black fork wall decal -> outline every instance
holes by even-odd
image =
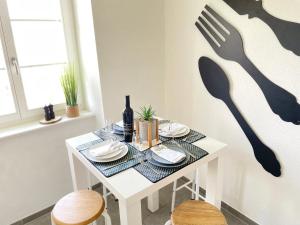
[[[235,10],[238,14],[243,15],[248,14],[249,19],[256,17],[266,23],[273,31],[277,37],[282,46],[288,50],[293,51],[296,55],[300,56],[300,46],[299,42],[300,38],[300,24],[288,21],[283,20],[275,17],[271,15],[264,9],[262,4],[262,0],[224,0],[229,6]]]
[[[274,176],[279,177],[281,174],[281,168],[280,164],[275,155],[273,151],[261,141],[244,118],[236,106],[232,99],[230,95],[230,84],[228,79],[225,73],[217,63],[206,57],[201,57],[198,63],[200,74],[203,82],[206,88],[211,95],[216,98],[223,101],[231,112],[239,124],[250,143],[253,149],[255,157],[260,164],[261,164],[263,168]]]
[[[213,10],[207,4],[205,7],[209,14],[202,10],[202,16],[212,25],[209,25],[200,15],[199,20],[195,24],[204,37],[219,56],[225,59],[237,62],[250,74],[260,88],[264,95],[272,111],[276,114],[283,120],[287,122],[291,122],[296,125],[300,125],[300,107],[295,96],[271,81],[261,73],[245,54],[242,39],[240,33],[236,29]],[[224,29],[215,21],[217,21],[226,29]],[[216,29],[222,38],[215,32]],[[210,37],[214,37],[214,40]]]

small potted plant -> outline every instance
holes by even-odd
[[[73,65],[68,65],[65,69],[60,79],[61,85],[63,89],[66,101],[66,113],[67,117],[78,117],[79,115],[79,109],[77,101],[78,91],[78,83],[77,78],[74,67]]]
[[[145,141],[149,142],[149,145],[152,145],[152,140],[157,139],[158,137],[158,124],[157,120],[153,118],[155,114],[155,112],[152,107],[151,105],[148,107],[145,106],[141,107],[141,111],[136,113],[140,116],[139,117],[137,120],[137,127],[139,142],[143,142]],[[151,130],[151,135],[149,135],[149,131]],[[149,140],[149,137],[151,137],[151,140]]]

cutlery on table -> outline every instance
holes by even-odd
[[[248,72],[258,85],[262,91],[271,109],[275,114],[279,115],[281,119],[287,122],[291,122],[296,125],[300,125],[300,107],[295,96],[271,81],[261,73],[245,54],[243,46],[243,42],[240,33],[230,24],[226,21],[211,8],[206,5],[205,9],[210,13],[211,17],[204,11],[202,11],[202,16],[207,19],[211,26],[200,16],[199,21],[195,24],[204,37],[219,56],[225,59],[237,62]],[[214,31],[217,30],[222,36],[224,40]],[[215,21],[217,21],[228,31],[226,31]],[[215,40],[215,41],[208,35],[210,34]],[[218,44],[215,43],[216,40]]]
[[[187,139],[192,138],[197,136],[199,134],[192,134],[194,135],[189,135],[182,139],[182,141],[187,141]]]
[[[196,155],[192,153],[187,150],[184,150],[185,154],[186,153],[191,157],[195,159],[198,157]]]
[[[288,21],[280,19],[270,14],[264,9],[262,4],[262,0],[223,0],[240,15],[248,14],[249,19],[254,18],[254,17],[258,18],[267,24],[273,31],[277,37],[282,46],[287,49],[293,52],[300,57],[300,47],[299,43],[300,37],[300,24],[298,23]]]
[[[153,168],[149,165],[148,165],[145,163],[149,160],[141,159],[139,162],[140,164],[146,167],[151,170],[153,171],[151,172],[157,173],[155,174],[160,175],[160,172]]]
[[[160,172],[159,172],[150,166],[146,164],[147,160],[146,160],[142,158],[141,159],[142,155],[136,155],[134,156],[128,160],[123,162],[118,163],[114,165],[106,167],[106,168],[102,170],[104,171],[109,170],[119,166],[127,163],[133,160],[138,159],[139,159],[139,164],[140,164],[148,168],[158,175],[160,175]]]
[[[230,95],[230,86],[229,81],[226,75],[222,69],[215,62],[210,59],[206,57],[201,57],[199,60],[199,68],[202,80],[206,88],[210,94],[214,97],[223,101],[227,106],[239,124],[249,141],[252,146],[255,156],[257,160],[263,167],[267,171],[278,178],[281,174],[281,168],[280,164],[275,155],[273,151],[260,140],[247,122],[239,111],[232,99]]]
[[[127,163],[131,161],[140,158],[138,157],[142,157],[142,155],[134,155],[134,156],[126,161],[121,162],[107,167],[103,169],[104,171],[109,170],[111,169]]]

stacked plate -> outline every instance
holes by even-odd
[[[122,126],[117,125],[119,124],[113,124],[113,133],[119,135],[123,135],[124,131],[124,127]]]
[[[95,145],[87,151],[86,155],[89,160],[96,162],[102,162],[102,163],[115,161],[122,158],[123,157],[128,154],[128,146],[125,144],[121,142],[117,141],[108,140]]]
[[[159,135],[163,137],[170,138],[177,138],[185,136],[189,134],[190,132],[190,128],[187,126],[183,124],[177,123],[164,123],[159,125]]]
[[[161,144],[163,145],[156,146],[151,148],[149,160],[148,161],[153,165],[165,168],[175,168],[180,167],[186,164],[190,159],[190,155],[187,154],[184,149],[176,145],[168,144]]]

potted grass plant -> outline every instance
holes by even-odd
[[[148,107],[144,106],[140,108],[140,112],[136,112],[139,116],[138,120],[138,124],[139,128],[138,127],[139,132],[139,136],[140,142],[149,141],[148,139],[149,135],[148,130],[149,132],[149,125],[151,122],[151,135],[152,139],[151,141],[156,138],[156,133],[157,127],[156,129],[157,124],[157,120],[154,119],[155,113],[151,105]]]
[[[65,97],[66,103],[66,113],[67,117],[78,117],[79,115],[79,109],[77,100],[78,94],[78,83],[76,73],[74,67],[74,65],[68,65],[65,69],[60,79],[61,85],[62,86]]]

